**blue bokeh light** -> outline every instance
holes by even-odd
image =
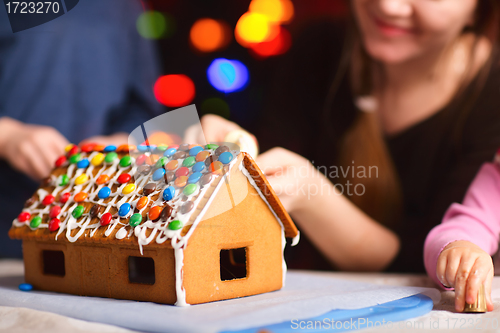
[[[248,83],[249,79],[249,73],[247,67],[241,62],[237,60],[231,60],[223,58],[217,58],[212,62],[207,71],[208,80],[213,87],[219,91],[226,93],[232,93],[244,89]]]

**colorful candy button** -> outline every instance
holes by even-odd
[[[123,195],[127,195],[133,192],[134,192],[135,188],[136,188],[135,184],[132,183],[127,185],[123,188],[122,193]]]
[[[208,151],[203,151],[199,152],[196,156],[196,161],[198,162],[202,162],[206,160],[206,159],[210,154],[210,152]]]
[[[64,149],[66,153],[70,152],[70,151],[74,146],[75,148],[75,144],[69,143],[71,144],[66,145]]]
[[[81,217],[83,215],[85,208],[84,206],[79,205],[73,210],[72,215],[75,219],[77,219]]]
[[[196,162],[196,160],[194,156],[190,156],[186,158],[183,162],[183,166],[185,167],[189,167],[193,166]]]
[[[177,160],[173,160],[169,162],[168,162],[165,167],[166,169],[170,171],[174,171],[178,167],[179,163]]]
[[[156,189],[156,183],[150,183],[146,185],[145,185],[143,189],[143,194],[144,196],[148,196],[152,194]]]
[[[64,165],[64,164],[67,160],[68,159],[64,156],[59,157],[56,161],[55,164],[56,167],[60,167]]]
[[[163,167],[168,161],[168,158],[166,157],[163,157],[159,158],[159,159],[156,164],[156,167],[161,168],[159,167]]]
[[[143,154],[138,157],[137,156],[136,163],[139,166],[143,165],[146,161],[147,156]]]
[[[77,185],[81,185],[87,182],[89,179],[87,175],[88,174],[82,174],[75,179],[75,184]]]
[[[100,224],[103,226],[109,225],[112,219],[112,216],[110,212],[103,214],[100,219]]]
[[[175,177],[175,173],[171,171],[167,171],[169,172],[166,172],[164,177],[165,181],[167,184],[173,181]]]
[[[61,212],[61,207],[57,205],[55,205],[50,209],[49,216],[51,218],[56,218]]]
[[[126,167],[130,166],[132,162],[132,160],[130,156],[128,155],[126,155],[122,157],[120,161],[120,166],[125,168]]]
[[[130,226],[134,227],[139,226],[142,221],[142,215],[138,213],[132,215],[129,221]]]
[[[39,227],[42,221],[41,217],[40,216],[37,216],[33,217],[30,223],[30,227],[32,228],[36,228]]]
[[[162,145],[158,145],[156,149],[157,151],[161,152],[165,152],[167,150],[168,146],[164,144],[160,144]]]
[[[108,175],[104,174],[102,175],[101,175],[97,178],[96,183],[96,184],[101,185],[108,183],[110,181],[110,177]]]
[[[104,187],[99,190],[98,195],[99,199],[105,199],[109,197],[111,193],[111,189],[108,187]]]
[[[67,202],[71,196],[72,195],[68,192],[66,192],[62,194],[59,199],[59,202],[63,203],[63,204]]]
[[[176,178],[177,177],[186,176],[189,174],[189,170],[188,168],[184,166],[184,167],[179,168],[175,173]]]
[[[105,146],[97,144],[95,145],[93,150],[97,152],[102,152],[104,150]]]
[[[172,144],[168,145],[169,150],[171,148],[172,148],[177,150],[179,147],[179,145],[177,144]]]
[[[157,169],[153,174],[152,178],[154,181],[158,181],[162,179],[164,177],[165,173],[165,169],[161,168],[159,169]]]
[[[190,175],[188,179],[188,183],[191,184],[198,182],[202,176],[203,175],[199,172],[194,172],[194,173]]]
[[[124,217],[129,214],[129,213],[131,209],[131,205],[128,203],[124,203],[119,207],[119,211],[118,212],[119,216]]]
[[[79,151],[79,150],[78,146],[74,145],[67,151],[67,155],[70,156],[78,153]]]
[[[196,184],[189,184],[184,188],[183,193],[184,195],[189,196],[195,193],[198,189],[198,185]]]
[[[218,159],[218,160],[224,164],[228,164],[229,163],[233,160],[233,156],[231,152],[225,152],[221,154],[220,155]]]
[[[153,221],[157,220],[159,218],[162,211],[162,207],[158,206],[155,206],[151,208],[148,214],[149,219]]]
[[[176,178],[174,182],[175,186],[182,188],[182,187],[186,186],[188,179],[188,177],[186,176],[183,176]]]
[[[81,159],[81,160],[77,162],[77,167],[80,168],[87,168],[89,166],[90,162],[89,163],[88,159]]]
[[[107,146],[103,149],[104,150],[102,151],[107,153],[116,151],[116,148],[118,148],[114,145],[109,145]]]
[[[214,155],[209,155],[211,156],[208,156],[204,163],[205,163],[206,168],[209,169],[210,165],[214,162],[217,161],[218,157]]]
[[[170,148],[170,147],[164,152],[164,156],[169,157],[173,156],[177,151],[177,149],[175,148]]]
[[[59,181],[59,186],[64,186],[68,184],[69,182],[69,177],[65,174],[63,175],[61,175]]]
[[[134,145],[123,144],[119,146],[118,147],[116,151],[119,152],[124,153],[128,153],[136,148]]]
[[[178,151],[171,157],[174,159],[183,159],[187,157],[189,155],[184,151]]]
[[[219,146],[215,151],[215,155],[218,156],[222,155],[221,154],[225,152],[229,152],[231,150],[228,147],[223,145],[224,146]]]
[[[18,221],[20,222],[24,222],[28,221],[31,217],[31,214],[28,212],[23,212],[18,215]]]
[[[91,163],[92,165],[97,166],[98,166],[102,164],[105,158],[105,155],[101,153],[98,153],[92,158]]]
[[[33,286],[30,284],[26,283],[22,283],[20,284],[19,284],[18,288],[20,289],[18,290],[25,291],[29,291],[33,290]]]
[[[219,161],[215,161],[217,162],[213,162],[210,166],[209,171],[215,174],[219,174],[222,173],[223,168],[223,164]]]
[[[207,149],[209,149],[214,150],[218,148],[219,146],[215,144],[208,144],[204,147]]]
[[[146,158],[146,163],[151,166],[152,166],[156,164],[160,157],[158,155],[154,154],[151,155]]]
[[[168,228],[171,230],[178,230],[182,228],[183,226],[182,222],[181,222],[178,220],[173,220],[168,224]]]
[[[200,185],[202,186],[206,185],[210,183],[213,177],[213,175],[209,173],[205,174],[200,178]]]
[[[117,180],[120,184],[124,184],[129,182],[131,179],[131,175],[127,173],[124,173],[120,175],[117,179]]]
[[[48,227],[50,232],[54,232],[58,230],[60,226],[60,220],[57,218],[52,218],[49,222],[49,223]]]
[[[163,221],[167,221],[170,216],[171,216],[173,209],[172,207],[167,204],[163,209],[160,215],[160,219]]]
[[[189,155],[191,156],[195,156],[202,151],[203,151],[203,147],[199,146],[198,146],[191,148],[189,151]]]
[[[53,195],[49,194],[45,196],[42,202],[43,205],[47,206],[53,203],[55,199],[55,197]]]
[[[194,203],[190,201],[189,201],[182,205],[180,210],[181,214],[185,214],[191,211],[194,207]]]
[[[141,175],[146,175],[150,173],[152,169],[149,165],[142,165],[138,167],[137,172]]]
[[[165,201],[169,201],[173,199],[175,196],[175,188],[171,186],[168,186],[163,192],[163,198]]]
[[[138,210],[142,210],[148,203],[148,197],[144,196],[142,197],[141,197],[138,201],[136,205],[136,207]]]
[[[193,169],[192,167],[193,172],[201,172],[205,169],[205,165],[204,162],[196,162],[198,163],[194,164]]]
[[[74,197],[74,201],[80,203],[78,202],[82,202],[87,198],[88,194],[85,192],[81,192],[77,193]]]
[[[89,212],[89,214],[92,219],[98,217],[99,214],[101,210],[101,206],[98,204],[94,204],[96,205],[93,205]]]
[[[151,150],[150,147],[151,146],[143,145],[138,145],[137,148],[140,152],[146,152]]]
[[[69,159],[69,161],[71,164],[75,164],[78,163],[81,159],[81,155],[78,153],[71,155]]]
[[[94,143],[87,143],[89,144],[85,144],[81,146],[81,151],[84,152],[88,153],[92,152],[94,148],[97,145]]]
[[[104,161],[107,163],[113,163],[113,162],[117,157],[118,159],[118,156],[116,152],[108,152],[110,153],[106,154]]]

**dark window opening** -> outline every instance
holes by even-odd
[[[58,251],[44,250],[43,252],[42,250],[43,270],[44,274],[49,275],[61,276],[65,276],[65,259],[63,251]]]
[[[233,280],[247,277],[247,248],[236,248],[238,249],[220,250],[220,273],[221,281]]]
[[[129,281],[132,283],[148,284],[151,285],[155,284],[155,270],[154,259],[147,257],[135,257],[129,256],[128,260],[129,276]]]

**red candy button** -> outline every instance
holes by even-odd
[[[48,195],[43,199],[42,204],[46,206],[47,206],[53,203],[55,199],[54,196],[49,194],[50,195]]]
[[[96,143],[90,143],[82,145],[81,150],[82,152],[86,152],[87,153],[92,152],[94,148],[96,145]]]
[[[59,229],[60,225],[60,220],[57,218],[52,218],[49,223],[49,231],[53,232]]]
[[[27,212],[23,212],[19,214],[18,219],[19,222],[25,222],[27,221],[31,218],[31,214]]]
[[[59,215],[61,211],[61,207],[57,205],[56,205],[52,207],[49,213],[49,217],[51,218],[55,218]]]
[[[61,167],[67,160],[68,159],[64,156],[59,157],[56,161],[55,164],[56,167]]]
[[[100,219],[100,223],[102,226],[106,226],[107,225],[111,222],[112,218],[112,217],[111,213],[104,213]]]
[[[117,179],[117,180],[120,184],[124,184],[129,182],[131,178],[131,176],[127,173],[123,173],[125,174],[121,174]]]
[[[79,152],[79,147],[75,145],[76,146],[74,146],[68,151],[67,156],[71,156]]]
[[[69,192],[65,192],[67,193],[62,194],[60,197],[59,201],[64,204],[65,203],[68,201],[71,195]]]
[[[182,167],[178,169],[175,173],[176,177],[187,176],[189,173],[189,169],[186,167]]]
[[[143,154],[141,155],[136,159],[136,163],[138,166],[143,165],[146,161],[147,156]]]

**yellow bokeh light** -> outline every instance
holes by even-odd
[[[224,22],[223,22],[208,18],[204,18],[195,22],[190,31],[190,36],[191,44],[198,50],[202,52],[212,52],[224,48],[230,41],[230,37],[229,26]]]
[[[294,8],[292,2],[289,0],[253,0],[250,5],[249,12],[261,14],[267,17],[268,21],[272,23],[287,23],[293,18],[294,14]]]
[[[246,46],[253,43],[259,43],[264,41],[270,38],[270,36],[273,31],[271,24],[266,16],[258,13],[248,12],[241,16],[241,17],[237,23],[235,33],[237,40],[241,45]]]

